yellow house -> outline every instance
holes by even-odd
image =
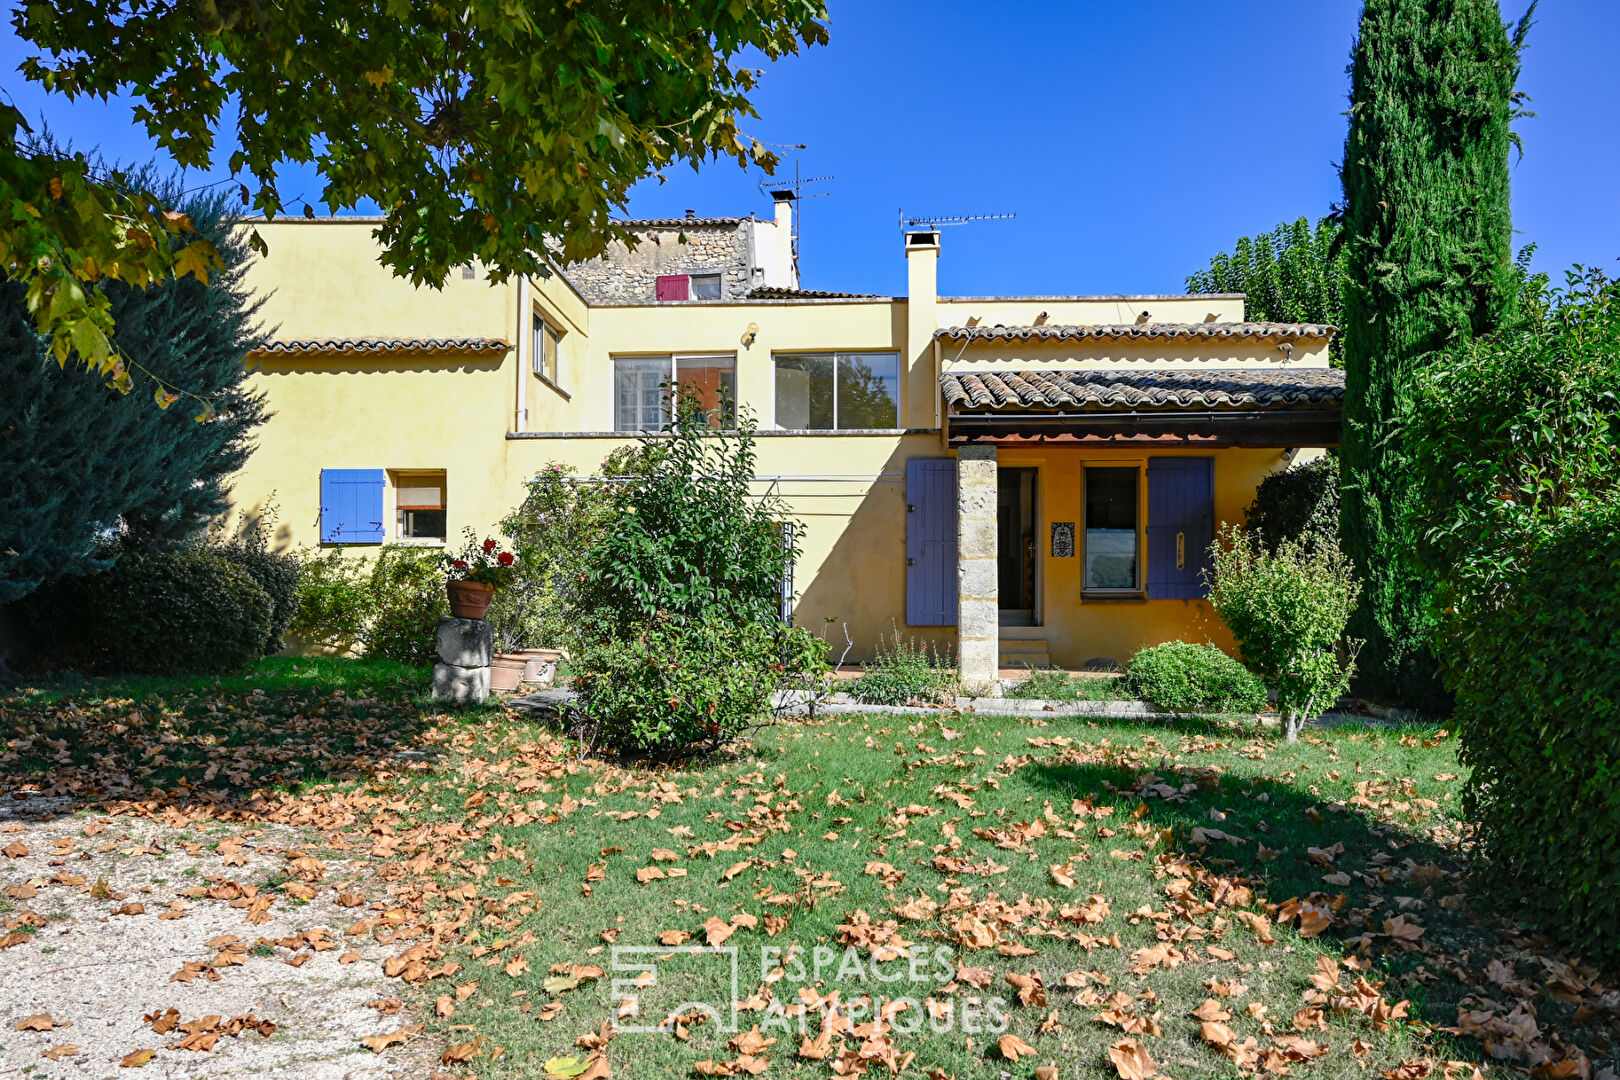
[[[860,661],[893,631],[956,648],[965,683],[989,684],[1000,667],[1126,660],[1139,647],[1176,638],[1232,644],[1205,602],[1199,574],[1218,523],[1239,520],[1263,476],[1337,440],[1344,381],[1326,360],[1331,326],[1244,322],[1242,295],[943,297],[935,287],[941,234],[926,227],[903,233],[908,296],[867,296],[799,290],[793,252],[791,198],[779,193],[773,218],[689,218],[635,223],[647,242],[551,277],[491,284],[479,267],[466,267],[438,291],[415,288],[378,265],[373,220],[355,217],[257,224],[271,251],[249,271],[276,341],[252,359],[272,415],[234,489],[241,510],[278,506],[277,545],[369,550],[383,544],[455,544],[465,526],[485,532],[521,499],[526,481],[551,462],[591,477],[609,452],[664,423],[667,383],[695,384],[714,399],[732,396],[759,424],[758,489],[778,492],[798,520],[803,553],[793,573],[800,624],[844,623]]]

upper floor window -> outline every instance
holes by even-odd
[[[657,431],[667,426],[670,418],[670,387],[713,417],[716,424],[729,427],[735,423],[735,357],[731,355],[705,356],[676,356],[618,357],[614,359],[614,426],[619,431]]]
[[[534,373],[556,386],[560,386],[559,336],[556,330],[538,312],[533,318],[532,364]]]
[[[396,471],[392,473],[395,493],[395,537],[401,541],[432,542],[442,543],[447,537],[446,516],[446,472],[440,471]]]
[[[775,356],[775,426],[782,429],[815,430],[891,429],[899,426],[899,356],[891,352],[783,355]]]
[[[655,283],[655,296],[657,301],[718,300],[722,298],[723,274],[719,272],[657,276]]]

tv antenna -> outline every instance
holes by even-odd
[[[1012,219],[1016,217],[1015,213],[938,216],[917,216],[907,217],[902,209],[899,213],[900,230],[904,231],[909,228],[924,227],[933,228],[962,225],[977,221]]]
[[[759,190],[775,199],[778,193],[785,193],[791,202],[799,204],[808,199],[827,197],[832,192],[812,190],[811,185],[829,183],[837,178],[833,175],[802,177],[800,161],[795,157],[793,176],[790,181],[785,177],[769,177],[759,182]],[[804,216],[802,206],[795,207],[791,240],[794,265],[797,269]]]

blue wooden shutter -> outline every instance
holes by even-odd
[[[323,469],[321,475],[321,540],[326,543],[378,543],[385,539],[383,516],[384,471],[380,469]]]
[[[1209,551],[1215,535],[1212,458],[1150,458],[1148,468],[1147,568],[1149,597],[1156,599],[1194,599],[1208,596],[1203,573],[1212,567]],[[1182,565],[1177,565],[1178,533],[1182,540]]]
[[[908,506],[906,534],[907,550],[906,594],[908,626],[945,626],[957,624],[957,465],[955,459],[912,459],[907,462],[906,499]]]

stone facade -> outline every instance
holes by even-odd
[[[971,694],[996,693],[999,652],[999,629],[997,552],[997,454],[994,446],[968,445],[960,448],[957,459],[958,561],[958,661],[963,690]]]
[[[592,304],[642,304],[656,301],[656,279],[663,275],[721,273],[721,301],[744,300],[752,288],[766,284],[764,272],[755,259],[754,229],[760,223],[751,218],[698,219],[632,223],[643,240],[632,250],[622,242],[613,242],[601,257],[566,268],[565,275],[580,293]]]

